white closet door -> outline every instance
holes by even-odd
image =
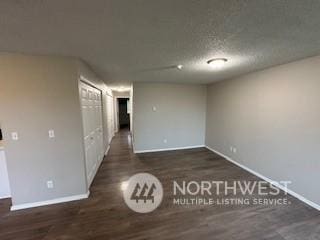
[[[99,165],[102,160],[104,156],[103,141],[103,134],[102,115],[102,103],[101,92],[98,91],[96,94],[96,124],[97,128],[96,129],[97,147],[96,152],[97,150],[98,161]]]
[[[100,91],[86,84],[81,82],[80,85],[80,94],[81,100],[82,114],[84,134],[85,157],[86,159],[86,169],[88,184],[90,185],[93,179],[98,167],[104,156],[103,151],[103,145],[102,118],[101,95]]]
[[[107,96],[107,113],[108,129],[108,138],[109,142],[111,141],[114,134],[114,124],[113,115],[114,117],[113,108],[113,97],[108,95]]]

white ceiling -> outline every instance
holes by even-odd
[[[0,51],[39,54],[48,54],[80,57],[88,63],[106,82],[119,83],[138,81],[162,82],[207,83],[231,77],[252,71],[318,54],[320,53],[320,1],[298,0],[216,0],[68,0],[0,0]],[[217,71],[206,64],[207,60],[216,57],[225,57],[229,60],[225,68]],[[185,65],[182,72],[172,66],[179,64]]]

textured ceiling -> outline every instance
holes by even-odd
[[[119,83],[137,81],[165,82],[207,83],[235,76],[252,71],[318,54],[320,53],[320,1],[298,0],[216,0],[68,0],[0,0],[0,51],[51,55],[77,56],[84,60],[107,82]],[[229,60],[226,66],[218,71],[211,68],[205,61],[214,57],[225,57]],[[182,72],[172,67],[178,64],[184,65]]]

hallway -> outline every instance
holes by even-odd
[[[203,207],[191,206],[177,206],[172,204],[172,180],[208,180],[212,179],[239,180],[256,180],[256,177],[226,161],[204,148],[176,151],[140,154],[136,155],[132,152],[131,138],[127,131],[120,131],[112,140],[110,151],[102,163],[92,185],[90,197],[84,200],[12,212],[8,212],[9,204],[8,200],[0,201],[0,240],[17,239],[21,240],[28,239],[46,240],[57,239],[79,240],[84,239],[110,239],[114,240],[121,239],[213,239],[259,239],[279,240],[284,239],[290,240],[297,239],[319,239],[320,229],[319,230],[320,220],[319,212],[288,196],[294,207],[279,206],[275,207],[251,206],[207,206]],[[125,205],[120,188],[121,182],[127,180],[131,175],[142,172],[148,172],[158,177],[164,188],[164,198],[160,207],[150,214],[139,214],[132,211]]]

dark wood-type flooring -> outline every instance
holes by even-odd
[[[33,239],[46,240],[59,239],[63,240],[102,239],[122,240],[129,239],[141,240],[146,239],[184,239],[251,240],[255,239],[282,240],[313,240],[320,239],[320,215],[318,211],[288,195],[291,205],[287,206],[266,206],[256,205],[244,206],[240,205],[224,206],[177,206],[172,204],[172,180],[258,180],[253,175],[232,164],[204,148],[156,153],[133,154],[128,132],[122,131],[113,138],[109,153],[105,158],[90,189],[91,193],[90,197],[84,200],[36,208],[10,212],[10,200],[0,200],[0,240],[14,239],[19,240]],[[141,214],[131,211],[124,203],[120,189],[121,182],[127,180],[133,173],[148,172],[158,177],[162,183],[165,195],[161,206],[153,212],[148,214]]]

